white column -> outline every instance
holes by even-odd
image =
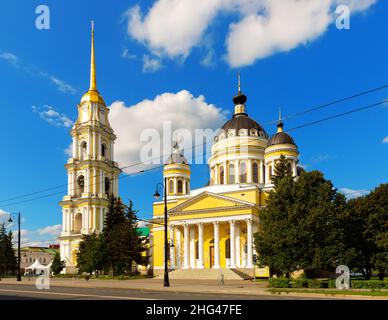
[[[93,132],[93,158],[96,159],[97,157],[97,136],[95,132]]]
[[[184,260],[183,269],[188,269],[189,267],[189,226],[190,225],[186,224],[184,226]]]
[[[93,230],[96,231],[97,231],[97,208],[95,205],[93,208],[94,217],[93,220]]]
[[[176,266],[177,268],[181,268],[182,267],[181,250],[181,232],[179,228],[176,228],[176,235],[175,240],[176,238],[175,244],[176,248],[175,253],[176,251]]]
[[[104,210],[106,210],[102,207],[100,207],[100,231],[102,232],[104,224]]]
[[[183,189],[183,194],[186,194],[187,193],[186,186],[186,179],[182,180],[183,187],[182,185]]]
[[[73,137],[73,158],[78,158],[78,141],[77,137]]]
[[[190,233],[189,231],[190,237],[190,268],[194,269],[196,268],[195,257],[195,231],[194,226],[191,226],[190,229]]]
[[[70,172],[68,172],[68,193],[67,191],[68,195],[72,196],[70,195],[72,195],[71,193],[72,189],[71,191],[72,185],[72,173]]]
[[[69,222],[69,228],[70,226],[69,232],[73,232],[74,228],[74,214],[70,211],[68,216]],[[81,227],[82,229],[82,226]]]
[[[198,226],[198,243],[199,259],[199,263],[198,268],[203,269],[204,267],[204,227],[203,223],[199,223]]]
[[[177,179],[175,178],[173,178],[174,186],[174,192],[173,192],[176,196],[177,192]]]
[[[220,222],[216,221],[213,223],[214,227],[214,263],[213,268],[218,269],[220,268],[220,259],[219,240],[219,223]]]
[[[85,169],[86,173],[84,181],[84,191],[85,193],[89,193],[90,191],[90,170],[91,169],[87,168]]]
[[[225,160],[223,164],[224,170],[224,184],[228,184],[229,180],[228,173],[227,163]]]
[[[230,268],[235,268],[236,266],[236,261],[235,242],[235,221],[233,220],[229,222],[230,224]]]
[[[113,161],[114,159],[114,144],[112,140],[110,143],[110,160]]]
[[[101,135],[102,134],[98,133],[98,154],[97,158],[102,155],[101,144],[102,146],[101,141]]]
[[[293,161],[293,176],[296,177],[297,175],[297,168],[296,161]]]
[[[275,162],[276,161],[272,160],[272,166],[271,170],[272,168],[271,175],[274,175],[275,167]]]
[[[90,131],[88,135],[87,150],[87,158],[90,159],[92,151],[91,147],[92,141],[92,135]]]
[[[104,177],[103,170],[100,170],[100,193],[103,194],[105,193],[104,188]]]
[[[235,238],[236,256],[236,265],[237,267],[241,267],[241,263],[240,244],[240,224],[238,220],[235,226]]]
[[[63,209],[62,222],[62,230],[63,232],[67,232],[67,214],[68,210],[66,208],[64,211]]]
[[[240,162],[241,161],[237,160],[235,162],[235,176],[236,174],[235,178],[235,182],[237,183],[240,183]]]
[[[247,220],[247,262],[246,266],[247,268],[251,268],[254,266],[252,265],[253,259],[253,239],[252,224],[252,220],[250,219]]]
[[[260,180],[258,181],[262,184],[264,183],[263,168],[263,162],[261,159],[260,163],[260,167],[259,178]]]
[[[252,183],[253,179],[252,178],[252,162],[251,160],[247,160],[246,163],[246,167],[247,171],[246,174],[247,178],[246,179],[247,183]]]
[[[174,231],[175,233],[175,229],[173,225],[170,225],[170,267],[171,269],[175,269],[175,245],[174,240],[175,236]]]

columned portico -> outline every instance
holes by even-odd
[[[236,251],[235,228],[235,221],[233,220],[229,222],[230,224],[230,268],[235,268],[236,266]]]
[[[214,263],[213,268],[216,269],[220,268],[220,259],[219,240],[219,223],[220,222],[216,221],[214,223],[213,221],[214,229]]]
[[[204,227],[203,223],[199,223],[198,226],[198,239],[199,237],[198,244],[198,249],[199,253],[198,254],[199,258],[198,263],[198,268],[202,269],[203,267],[204,269],[204,251],[203,253],[204,245]]]
[[[184,226],[184,258],[183,269],[188,269],[189,267],[189,226],[190,225],[186,224]]]

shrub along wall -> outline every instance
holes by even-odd
[[[323,288],[335,288],[335,279],[326,279],[322,280],[318,279],[299,279],[277,278],[269,278],[269,286],[273,288],[312,288],[316,289]],[[370,280],[351,280],[351,288],[356,289],[388,289],[388,281]]]

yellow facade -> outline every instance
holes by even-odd
[[[193,269],[224,268],[237,269],[253,276],[253,256],[260,253],[260,248],[254,248],[253,236],[259,227],[260,212],[265,205],[269,194],[273,187],[271,179],[276,163],[282,154],[286,157],[296,178],[298,173],[297,167],[299,152],[292,138],[283,131],[283,125],[280,119],[277,133],[270,138],[261,126],[247,115],[245,106],[246,98],[239,89],[239,94],[233,98],[235,105],[235,114],[222,128],[215,138],[208,164],[210,169],[209,185],[192,191],[188,185],[185,192],[171,192],[170,179],[190,181],[190,168],[182,153],[177,152],[177,144],[164,169],[164,177],[167,184],[168,265],[171,270],[180,269]],[[154,202],[153,211],[154,223],[152,228],[153,250],[153,267],[156,274],[161,273],[164,268],[164,201]],[[267,267],[261,266],[256,273],[265,276],[270,275]]]

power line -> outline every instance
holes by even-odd
[[[358,108],[345,112],[328,117],[318,120],[314,121],[301,125],[297,126],[287,130],[288,131],[292,131],[309,126],[316,124],[333,119],[341,117],[347,115],[357,112],[365,110],[376,106],[381,105],[388,103],[388,99],[372,104]]]
[[[345,112],[318,120],[301,125],[287,130],[288,132],[292,131],[309,126],[340,117],[371,108],[376,106],[381,105],[388,103],[388,100],[385,100],[369,105],[358,108]],[[9,204],[2,205],[2,207],[7,207],[18,204],[29,202],[61,194],[67,190],[62,190],[62,191],[34,198],[16,202]],[[0,202],[6,202],[20,198],[24,198],[28,196],[33,195],[47,191],[57,189],[64,186],[66,186],[69,184],[64,184],[39,191],[15,197],[5,200],[1,200]],[[161,167],[164,165],[160,165],[160,166],[153,168],[142,170],[138,172],[130,174],[123,176],[119,176],[118,179],[122,179],[127,177],[144,173]],[[144,164],[142,161],[137,163],[131,164],[120,168],[121,170]],[[202,144],[195,145],[190,149],[193,149],[204,145],[208,142],[204,141]],[[165,154],[149,160],[154,160],[161,159],[169,154]],[[88,178],[91,179],[96,177],[99,175],[95,175]],[[377,91],[377,89],[366,91],[367,92]],[[388,86],[380,87],[381,88],[388,87]],[[72,182],[70,185],[75,183]],[[89,186],[94,186],[94,184]],[[362,94],[358,94],[357,96]],[[348,98],[344,98],[343,100]]]
[[[347,97],[338,99],[324,104],[309,108],[306,109],[301,111],[284,117],[283,120],[288,120],[292,118],[298,117],[314,111],[318,110],[343,102],[362,96],[378,91],[384,89],[388,88],[388,84],[382,86],[371,89],[358,93],[352,95]],[[277,122],[279,120],[275,120],[271,121],[266,123],[267,124],[272,124]]]

